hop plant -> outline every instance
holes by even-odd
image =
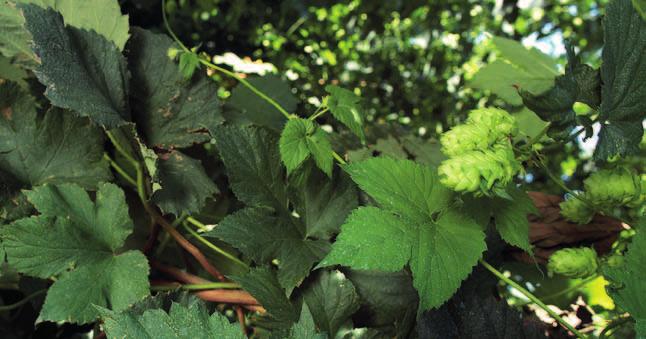
[[[561,215],[570,221],[580,224],[586,224],[590,222],[596,212],[580,199],[576,197],[570,197],[559,204],[561,211]]]
[[[584,247],[586,248],[568,248],[559,250],[553,253],[550,258],[547,266],[549,275],[559,274],[569,278],[586,278],[595,274],[598,268],[598,264],[596,251],[591,248]]]
[[[509,113],[504,110],[495,108],[485,108],[471,111],[467,120],[468,124],[479,126],[484,126],[490,130],[490,134],[496,135],[498,138],[503,137],[516,135],[518,131],[517,123],[513,117]]]
[[[442,149],[445,154],[449,156],[456,156],[468,151],[479,150],[485,150],[497,143],[506,140],[509,136],[517,134],[517,126],[514,118],[505,111],[500,109],[492,108],[486,108],[471,111],[465,124],[457,126],[442,135],[441,139]]]
[[[594,204],[603,207],[618,205],[625,205],[636,206],[641,203],[641,178],[633,171],[622,167],[610,170],[602,170],[591,175],[584,181],[584,185],[587,198]]]
[[[486,191],[491,190],[494,186],[503,188],[512,180],[514,176],[521,168],[520,164],[515,158],[508,140],[506,144],[496,144],[490,149],[482,151],[472,151],[447,159],[439,166],[438,170],[442,183],[456,191],[473,192]]]

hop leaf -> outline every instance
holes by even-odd
[[[591,248],[568,248],[557,251],[550,257],[547,267],[550,275],[556,273],[571,278],[586,278],[595,274],[598,268],[597,257],[596,251]]]
[[[596,212],[592,209],[580,199],[577,197],[571,197],[564,201],[559,204],[561,211],[561,215],[570,221],[580,224],[586,224],[590,222],[595,213]]]
[[[617,205],[638,205],[641,201],[641,179],[635,172],[623,167],[610,170],[602,170],[591,175],[584,181],[584,185],[586,192],[586,196],[590,199],[592,203],[603,207]]]

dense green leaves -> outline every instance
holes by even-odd
[[[332,147],[328,139],[327,134],[312,121],[304,119],[297,118],[289,120],[282,131],[279,143],[280,148],[281,158],[287,169],[288,173],[293,171],[312,155],[318,167],[329,176],[331,176],[333,163]]]
[[[124,124],[130,117],[127,99],[128,95],[128,73],[125,60],[114,44],[95,32],[88,31],[65,25],[60,14],[51,9],[46,10],[34,5],[23,5],[22,7],[26,20],[26,26],[33,37],[33,48],[41,62],[34,72],[47,89],[45,94],[53,105],[74,110],[78,115],[90,117],[94,121],[107,127],[114,127]]]
[[[55,108],[50,109],[41,115],[37,113],[35,99],[15,84],[6,82],[0,85],[0,170],[10,174],[21,184],[27,186],[54,183],[73,182],[88,188],[96,187],[97,182],[109,180],[111,176],[107,164],[103,159],[103,138],[99,129],[92,125],[85,119],[72,116],[70,112]]]
[[[457,211],[445,209],[450,205],[452,194],[440,184],[435,169],[419,165],[409,160],[397,160],[386,158],[376,158],[349,165],[346,169],[363,190],[371,196],[382,208],[364,207],[355,210],[345,223],[329,255],[321,262],[320,266],[339,264],[359,269],[372,269],[396,272],[409,262],[413,277],[413,282],[420,296],[420,310],[438,307],[454,293],[480,257],[486,247],[483,229],[475,221]]]
[[[139,312],[135,309],[122,312],[113,312],[103,309],[101,311],[104,320],[103,327],[109,338],[168,339],[198,338],[203,339],[241,339],[246,338],[237,324],[231,324],[227,318],[216,312],[209,315],[207,309],[201,301],[193,299],[186,306],[173,301],[168,312],[160,308],[152,308]]]
[[[323,339],[328,338],[326,335],[317,331],[312,315],[307,306],[308,305],[303,305],[300,316],[299,321],[293,325],[290,331],[288,339]]]
[[[153,194],[152,199],[164,212],[174,214],[179,217],[183,211],[190,213],[199,212],[206,202],[206,199],[212,196],[217,192],[217,188],[205,172],[200,161],[192,158],[178,151],[174,151],[163,155],[158,159],[157,167],[159,183],[162,187]]]
[[[267,127],[277,131],[280,131],[285,123],[286,118],[278,109],[256,94],[243,84],[239,84],[232,92],[228,104],[232,106],[243,114],[248,120],[257,125]],[[262,77],[256,77],[246,80],[256,88],[267,95],[278,104],[290,113],[296,109],[297,101],[293,95],[288,85],[279,78],[273,75]]]
[[[110,184],[100,184],[94,203],[81,187],[70,184],[50,185],[40,186],[26,194],[41,215],[18,220],[0,231],[9,263],[20,272],[41,278],[60,277],[50,288],[40,316],[41,320],[64,321],[83,323],[93,321],[98,315],[92,304],[120,311],[148,294],[148,266],[146,258],[139,251],[119,251],[133,227],[123,193],[117,186]]]
[[[646,117],[646,103],[643,98],[646,97],[646,65],[643,61],[646,54],[646,20],[641,18],[629,0],[614,0],[608,5],[604,22],[604,38],[605,44],[602,55],[603,63],[601,68],[602,96],[599,119],[602,123],[602,127],[599,137],[599,143],[595,151],[595,159],[606,160],[611,157],[636,153],[643,134],[642,120]]]
[[[492,209],[497,230],[506,242],[523,250],[531,254],[532,250],[529,240],[529,223],[527,218],[528,214],[537,213],[536,208],[527,194],[517,189],[507,190],[513,200],[509,200],[498,198],[494,199]]]
[[[210,133],[222,120],[217,94],[217,85],[203,74],[196,74],[193,78],[185,79],[174,62],[167,55],[167,50],[175,44],[166,35],[156,34],[140,29],[133,29],[133,36],[128,45],[129,66],[132,73],[133,117],[148,146],[166,148],[185,147],[210,140]]]
[[[208,235],[217,237],[240,249],[257,262],[269,263],[274,259],[278,260],[278,279],[283,287],[290,291],[307,276],[312,266],[326,254],[330,244],[324,239],[311,239],[307,237],[305,226],[298,220],[292,217],[288,209],[287,188],[279,156],[276,137],[265,130],[247,127],[224,126],[216,129],[215,138],[227,170],[231,186],[237,197],[249,207],[228,216]]]
[[[325,89],[330,95],[327,99],[327,106],[335,118],[345,125],[365,143],[365,134],[363,130],[364,118],[364,114],[360,106],[360,98],[350,91],[333,85],[328,85]]]
[[[639,223],[639,227],[637,232],[628,248],[627,254],[624,257],[624,265],[620,267],[607,268],[604,273],[613,281],[617,283],[617,285],[608,289],[615,302],[624,310],[630,313],[632,317],[636,320],[636,325],[637,337],[646,336],[646,305],[644,302],[644,295],[646,295],[646,286],[644,282],[646,279],[646,272],[643,268],[643,265],[646,260],[646,219],[642,219]]]

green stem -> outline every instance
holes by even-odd
[[[43,289],[29,295],[21,300],[13,304],[0,306],[0,312],[5,312],[13,310],[22,306],[31,300],[46,292],[47,290],[48,289]]]
[[[329,112],[329,108],[326,107],[326,108],[317,112],[308,118],[309,120],[313,121],[317,118],[321,116],[327,112],[328,110]]]
[[[222,289],[238,289],[242,287],[239,284],[231,282],[210,282],[212,283],[194,284],[175,284],[159,285],[151,286],[151,290],[156,291],[170,291],[179,289],[184,290],[199,290]]]
[[[505,283],[519,291],[534,303],[545,311],[553,318],[563,326],[579,338],[585,338],[585,336],[577,330],[551,309],[533,294],[527,290],[511,279],[507,277],[502,273],[489,264],[485,260],[481,259],[478,261],[488,270]]]
[[[132,185],[136,187],[137,186],[137,182],[119,165],[111,158],[108,154],[104,153],[104,159],[105,159],[109,162],[110,166],[114,168],[116,172],[120,174],[122,178]]]
[[[332,154],[336,161],[341,164],[344,165],[348,164],[347,163],[339,154],[334,151],[333,150]]]
[[[206,231],[210,228],[203,223],[194,218],[189,216],[189,217],[186,218],[186,221],[194,225],[201,231]]]
[[[105,130],[105,132],[111,142],[114,146],[117,151],[135,167],[139,166],[139,162],[135,159],[127,152],[125,150],[117,140],[115,136],[113,135],[111,131],[107,130]]]
[[[249,266],[233,255],[225,251],[204,238],[191,228],[185,223],[183,223],[184,228],[194,237],[208,247],[218,253],[234,262],[247,269],[249,269]]]
[[[599,277],[599,275],[595,275],[590,277],[589,277],[574,285],[564,289],[558,292],[542,297],[542,300],[548,300],[564,295],[573,291],[579,290],[579,289],[588,284]],[[530,303],[531,302],[527,302],[527,303],[518,304],[518,306],[523,306]]]

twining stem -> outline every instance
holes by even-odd
[[[0,306],[0,312],[5,312],[13,310],[22,306],[31,300],[37,297],[42,294],[46,293],[48,289],[43,289],[38,291],[37,291],[27,296],[21,300],[13,304]]]
[[[194,225],[201,231],[207,231],[208,229],[208,227],[203,223],[199,221],[194,218],[189,216],[189,217],[186,218],[186,221]]]
[[[152,286],[151,289],[155,291],[168,291],[177,290],[177,289],[190,291],[199,290],[224,289],[239,289],[240,285],[236,283],[230,282],[210,282],[212,283],[192,284],[181,284],[177,283],[165,284],[161,284]]]
[[[478,261],[488,270],[505,283],[519,291],[534,303],[545,311],[560,324],[563,326],[579,338],[585,338],[585,336],[567,322],[559,315],[545,304],[538,298],[530,292],[514,281],[506,276],[482,259]]]
[[[540,157],[537,158],[541,166],[550,179],[560,187],[564,191],[570,194],[570,195],[584,203],[585,205],[594,210],[596,210],[595,206],[581,194],[578,194],[567,187],[563,181],[555,175],[550,170]]]
[[[273,99],[257,88],[245,79],[237,75],[237,74],[215,64],[203,58],[198,58],[200,63],[214,70],[222,73],[236,80],[246,87],[259,97],[274,107],[286,118],[291,120],[299,117],[297,115],[291,114]],[[182,43],[173,31],[169,24],[166,12],[166,0],[162,0],[162,15],[165,27],[173,39],[185,53],[193,53],[187,46]],[[332,151],[333,156],[340,164],[345,165],[346,163],[342,157],[334,151]]]
[[[553,299],[560,296],[564,295],[573,291],[576,291],[593,281],[599,277],[599,275],[595,275],[584,279],[578,283],[562,290],[552,294],[542,297],[542,300],[546,300]],[[517,306],[522,306],[526,304],[531,303],[529,302],[521,304]]]
[[[609,325],[605,327],[599,335],[599,339],[604,339],[611,335],[611,332],[618,327],[626,323],[627,322],[632,320],[632,318],[628,316],[623,316],[625,317],[618,318],[611,321]]]
[[[316,112],[311,116],[308,119],[312,121],[326,113],[326,112],[330,110],[327,107],[323,109]]]
[[[236,257],[227,252],[223,250],[206,239],[189,227],[187,223],[183,223],[184,228],[194,237],[205,245],[213,250],[218,253],[246,269],[249,269],[249,266]]]
[[[137,182],[115,161],[106,153],[104,153],[104,159],[106,159],[112,168],[116,169],[115,170],[122,178],[135,187],[137,187]]]

